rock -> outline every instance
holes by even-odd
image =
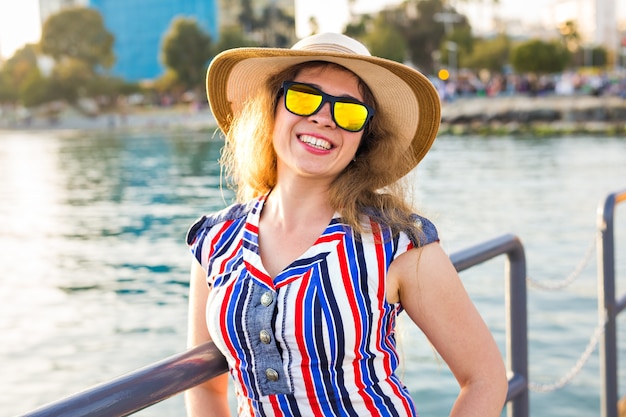
[[[502,133],[504,125],[506,133],[531,133],[537,129],[544,135],[552,130],[554,134],[565,133],[603,133],[612,134],[622,132],[626,129],[626,100],[620,97],[592,96],[581,95],[563,96],[556,95],[533,97],[519,95],[515,96],[463,98],[452,102],[445,102],[442,106],[442,122],[441,131],[445,133],[455,133],[462,132],[470,134],[495,132]]]

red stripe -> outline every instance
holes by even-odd
[[[319,243],[325,243],[334,241],[338,241],[342,240],[342,239],[345,234],[345,232],[333,232],[335,233],[331,233],[320,236],[316,241],[314,245],[314,246]]]
[[[323,416],[323,413],[316,399],[315,389],[312,376],[310,370],[311,359],[308,352],[305,340],[305,335],[300,329],[304,328],[303,318],[305,318],[304,303],[298,303],[295,309],[295,326],[294,335],[302,358],[300,366],[304,384],[306,388],[307,397],[314,416]],[[307,271],[302,280],[303,285],[300,285],[297,295],[297,300],[304,300],[307,290],[307,285],[311,272]]]
[[[355,338],[356,344],[354,347],[355,360],[353,361],[353,365],[355,377],[355,384],[358,388],[359,395],[363,398],[364,404],[371,415],[377,415],[378,411],[371,397],[365,394],[365,385],[363,381],[363,375],[359,366],[362,356],[359,350],[359,343],[363,337],[362,333],[363,329],[363,325],[357,302],[354,296],[356,293],[352,280],[352,276],[348,267],[349,264],[346,257],[345,242],[341,241],[337,249],[337,254],[339,259],[339,263],[346,293],[352,314],[352,317],[355,321]]]
[[[280,406],[277,400],[277,396],[275,395],[271,395],[268,397],[274,414],[276,416],[283,416],[284,414],[280,407]]]
[[[236,370],[240,369],[241,361],[238,356],[236,350],[228,337],[224,337],[223,340],[231,356],[235,359],[235,364],[233,367],[240,386],[245,396],[249,398],[248,391],[239,371]],[[229,303],[223,302],[220,311],[220,328],[222,335],[229,335],[226,324],[228,320],[228,309]],[[236,280],[226,288],[223,300],[230,300],[235,281]]]
[[[244,260],[245,265],[248,272],[257,280],[263,283],[267,287],[271,289],[275,289],[274,283],[272,278],[264,272],[256,268],[248,262]]]
[[[386,280],[387,276],[386,263],[384,248],[384,240],[378,224],[372,223],[372,231],[375,236],[375,247],[379,280],[378,293],[377,295],[379,302],[378,308],[381,313],[385,310],[383,304],[386,297]],[[381,340],[382,320],[382,314],[380,314],[376,333],[377,335],[376,341],[378,350],[385,357],[382,361],[387,376],[392,374],[390,358],[387,350],[382,348],[384,342]],[[411,409],[406,397],[401,393],[397,384],[393,384],[388,378],[387,381],[396,397],[400,399],[407,415],[411,415]],[[390,334],[391,329],[389,329],[387,334]]]
[[[226,221],[220,229],[215,235],[213,239],[210,243],[210,248],[209,253],[207,259],[211,258],[214,252],[217,241],[222,237],[223,237],[223,234],[233,222],[231,219],[230,221]]]
[[[383,363],[386,375],[390,375],[392,371],[390,365],[389,354],[382,348],[383,342],[381,339],[382,321],[383,317],[382,313],[384,310],[384,304],[386,297],[386,263],[384,251],[383,239],[381,235],[379,224],[372,222],[372,232],[374,236],[378,279],[378,287],[377,298],[378,302],[377,307],[380,314],[376,328],[376,344],[377,348],[384,356]]]

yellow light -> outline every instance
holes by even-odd
[[[446,69],[442,69],[438,71],[438,76],[441,80],[445,81],[449,79],[450,75],[449,71]]]

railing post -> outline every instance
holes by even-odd
[[[626,200],[626,191],[621,192],[610,194],[598,208],[598,229],[599,233],[597,246],[598,268],[598,311],[600,323],[605,323],[604,332],[600,342],[601,405],[601,417],[617,417],[617,403],[618,399],[617,386],[617,354],[616,317],[618,313],[616,306],[615,281],[614,215],[615,204]]]
[[[523,377],[524,389],[518,393],[516,398],[508,408],[507,415],[511,417],[529,417],[528,367],[527,330],[527,298],[526,275],[526,265],[525,254],[522,246],[520,242],[507,253],[506,276],[506,299],[507,327],[509,334],[507,341],[507,356],[508,366],[514,374]]]
[[[126,416],[138,411],[227,371],[227,362],[211,341],[118,378],[49,404],[21,416],[24,417],[80,417],[84,416],[97,417]],[[512,235],[505,235],[452,254],[450,258],[458,272],[503,254],[508,256],[506,266],[506,290],[505,301],[507,312],[507,366],[510,371],[507,398],[508,417],[529,417],[527,332],[526,269],[524,249],[519,239]]]
[[[452,254],[450,257],[456,269],[460,272],[473,266],[503,254],[507,254],[505,307],[506,311],[506,346],[507,368],[510,372],[509,379],[509,387],[507,395],[507,416],[512,417],[529,417],[528,360],[527,337],[527,314],[526,263],[523,245],[517,237],[512,235],[504,235]]]

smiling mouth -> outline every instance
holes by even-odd
[[[299,135],[299,140],[304,143],[317,149],[324,150],[329,150],[333,147],[331,143],[325,140],[315,137],[307,135]]]

